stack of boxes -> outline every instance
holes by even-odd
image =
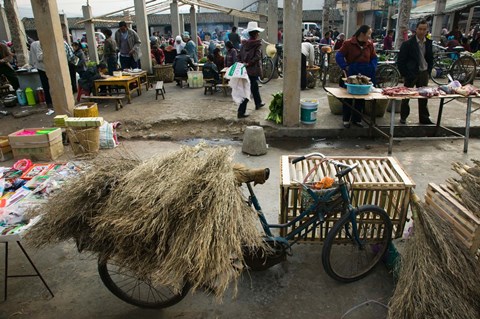
[[[28,129],[23,129],[8,135],[9,144],[13,152],[13,156],[17,159],[22,158],[30,158],[34,160],[44,160],[48,161],[56,159],[63,154],[64,150],[62,142],[62,134],[60,128],[26,128]]]

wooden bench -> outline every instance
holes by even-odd
[[[120,108],[123,108],[122,98],[123,100],[126,96],[125,95],[107,96],[88,96],[82,95],[81,98],[83,100],[87,100],[91,101],[92,100],[97,101],[114,100],[116,103],[116,108],[117,112]]]
[[[164,81],[157,81],[156,84],[155,88],[156,92],[156,100],[158,99],[158,95],[162,95],[163,99],[165,99],[165,92],[166,94],[165,88],[163,82]]]
[[[207,78],[205,79],[204,80],[204,95],[206,95],[208,91],[212,95],[216,92],[217,88],[217,84],[214,78]]]

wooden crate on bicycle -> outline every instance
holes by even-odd
[[[351,184],[350,191],[353,206],[372,204],[380,206],[388,213],[393,225],[392,237],[397,238],[402,236],[407,217],[411,190],[416,185],[397,160],[393,157],[348,157],[336,156],[330,158],[349,165],[359,162],[359,166],[346,177]],[[303,182],[309,171],[320,162],[316,159],[308,159],[292,165],[291,160],[299,156],[293,155],[282,156],[281,163],[280,208],[279,223],[286,223],[292,220],[300,214],[304,208],[302,198],[302,188],[298,181]],[[341,212],[333,212],[315,232],[310,232],[304,240],[309,241],[321,241],[325,239],[326,235],[340,217]],[[311,177],[316,181],[320,181],[325,175],[335,178],[335,170],[332,164],[322,163]],[[301,222],[281,231],[283,237],[298,227]]]
[[[475,214],[465,207],[454,191],[453,191],[447,186],[430,183],[427,188],[425,199],[426,208],[437,214],[440,217],[448,222],[453,228],[454,233],[458,239],[462,242],[473,255],[477,255],[480,260],[480,219]]]

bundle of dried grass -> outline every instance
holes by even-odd
[[[186,278],[194,288],[209,286],[220,298],[232,281],[238,277],[243,260],[242,246],[262,247],[263,243],[259,232],[256,227],[257,217],[253,210],[245,204],[232,169],[232,150],[228,148],[212,148],[205,146],[187,147],[164,158],[153,158],[138,165],[128,166],[127,173],[124,169],[111,172],[111,166],[97,167],[89,172],[90,179],[84,177],[81,186],[89,193],[82,195],[77,194],[78,188],[66,187],[63,196],[76,195],[72,200],[62,217],[52,217],[48,207],[41,209],[49,212],[39,225],[31,230],[31,238],[39,245],[80,235],[77,230],[86,231],[82,238],[88,235],[90,241],[83,241],[83,248],[109,258],[113,258],[122,266],[132,269],[140,276],[151,276],[160,283],[177,286]],[[54,223],[60,220],[66,230],[59,229],[60,225]],[[59,193],[56,199],[66,206]],[[59,203],[48,203],[50,207]],[[80,199],[86,202],[77,203]]]
[[[31,216],[42,214],[41,220],[30,229],[25,238],[30,245],[39,247],[72,239],[76,240],[79,250],[83,249],[88,242],[89,245],[93,228],[91,222],[93,217],[101,213],[104,205],[111,192],[119,183],[121,178],[139,164],[139,161],[125,159],[120,161],[110,158],[102,158],[93,162],[91,166],[76,178],[67,181],[62,187],[60,191],[54,193],[47,203],[30,212]]]
[[[450,187],[454,189],[456,193],[460,196],[461,200],[466,207],[473,213],[478,217],[480,217],[480,161],[476,160],[471,160],[474,162],[474,166],[469,166],[469,165],[458,162],[453,163],[453,169],[460,175],[461,179],[448,179],[447,181]]]
[[[480,271],[478,263],[468,252],[463,245],[454,236],[451,226],[432,212],[423,208],[415,194],[413,206],[415,221],[414,235],[408,240],[402,260],[398,283],[394,294],[389,304],[388,319],[404,319],[447,318],[451,319],[480,318]]]

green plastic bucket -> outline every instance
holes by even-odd
[[[314,99],[302,99],[300,100],[301,104],[301,123],[306,124],[315,124],[316,122],[317,113],[318,107],[318,100]]]

